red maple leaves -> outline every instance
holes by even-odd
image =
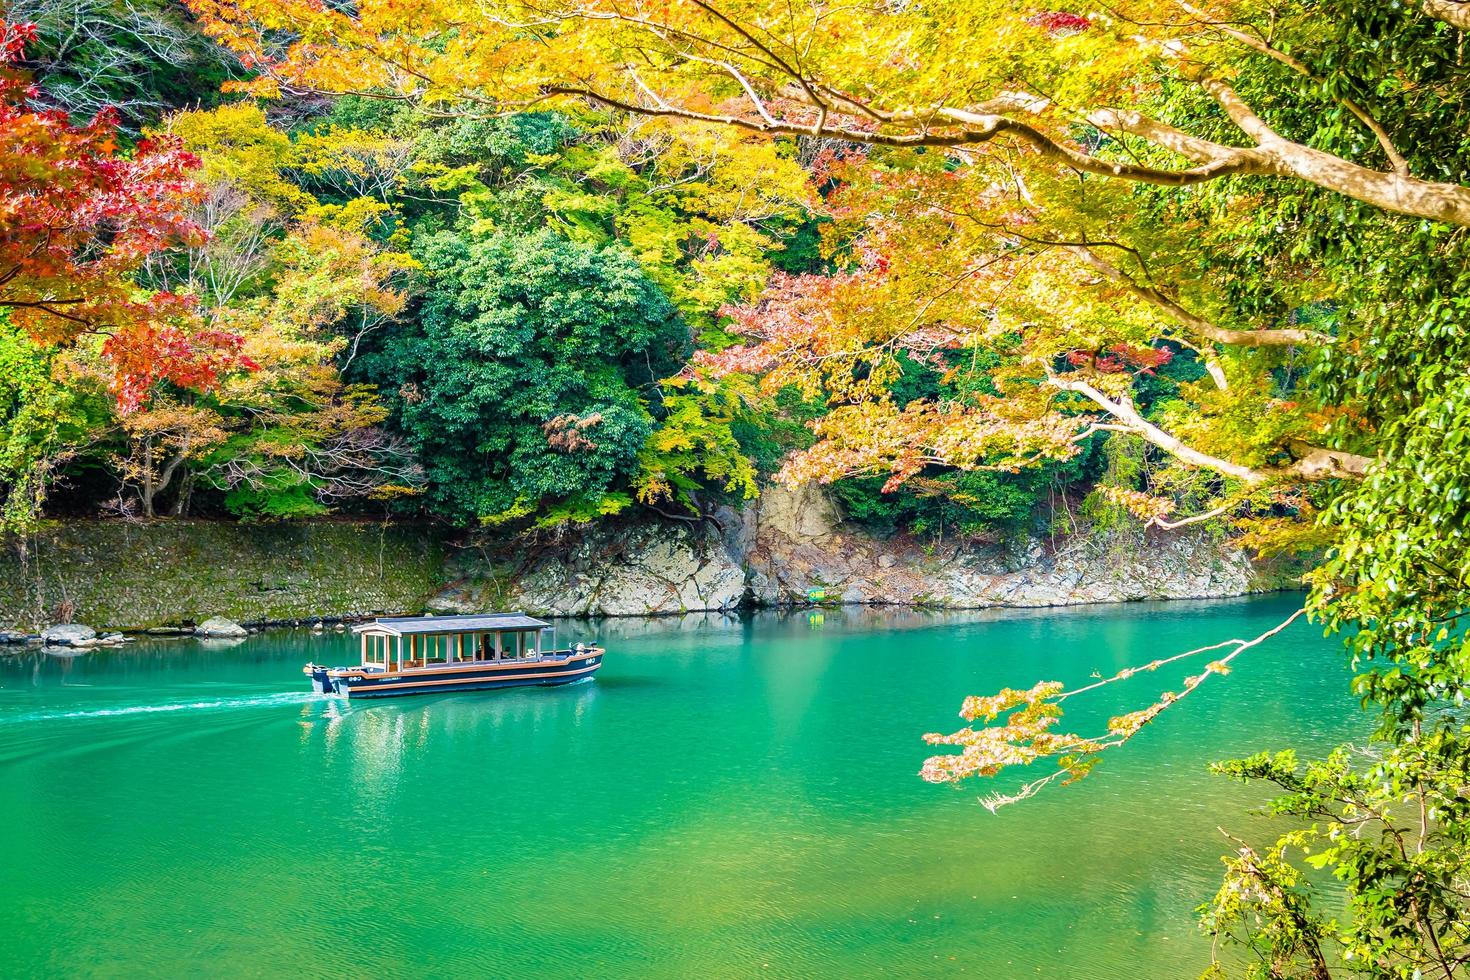
[[[1025,20],[1028,25],[1040,28],[1055,36],[1063,36],[1078,33],[1089,29],[1092,25],[1091,20],[1085,16],[1059,11],[1036,13]]]
[[[101,352],[111,362],[118,405],[125,413],[141,406],[156,383],[165,381],[185,387],[209,387],[223,370],[253,367],[240,356],[241,337],[204,327],[190,298],[143,291],[133,277],[145,257],[174,245],[198,242],[204,234],[187,216],[198,189],[191,175],[200,161],[168,140],[143,140],[128,154],[119,153],[116,113],[106,109],[85,125],[73,125],[64,111],[35,107],[36,90],[28,75],[15,67],[34,34],[34,26],[0,21],[0,306],[39,343],[65,345],[89,333],[107,336]]]
[[[1067,361],[1073,368],[1089,367],[1101,373],[1120,373],[1128,371],[1151,377],[1159,367],[1169,364],[1173,357],[1173,351],[1166,347],[1142,347],[1123,343],[1111,346],[1102,351],[1073,350],[1065,355]]]

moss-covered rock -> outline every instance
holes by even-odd
[[[64,619],[102,628],[137,629],[170,625],[191,625],[217,615],[248,624],[297,619],[416,612],[443,585],[444,549],[439,534],[422,526],[339,523],[256,525],[175,519],[148,523],[88,520],[52,524],[21,540],[9,541],[0,552],[0,627],[32,630]]]

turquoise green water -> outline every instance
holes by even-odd
[[[918,781],[922,731],[955,727],[962,697],[1045,678],[1073,681],[1221,638],[1256,634],[1286,614],[1290,598],[949,617],[864,613],[562,625],[561,640],[601,638],[610,652],[598,680],[569,687],[347,703],[304,695],[300,663],[352,660],[347,638],[280,631],[231,645],[162,640],[78,657],[0,657],[0,887],[4,910],[0,975],[782,976],[1178,977],[1198,974],[1209,954],[1191,913],[1217,886],[1220,826],[1258,832],[1260,792],[1206,774],[1209,759],[1290,743],[1321,748],[1360,731],[1337,646],[1303,625],[1202,688],[1082,783],[991,815],[974,802],[983,787],[939,788]],[[1149,675],[1109,690],[1090,710],[1097,719],[1177,685],[1178,675]]]

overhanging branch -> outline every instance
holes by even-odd
[[[1187,465],[1210,470],[1255,486],[1282,479],[1313,482],[1331,479],[1361,479],[1374,462],[1372,458],[1348,452],[1311,446],[1302,442],[1293,442],[1290,448],[1298,457],[1290,465],[1267,468],[1254,468],[1203,452],[1185,443],[1177,437],[1144,418],[1126,396],[1113,398],[1083,379],[1047,372],[1047,382],[1059,390],[1080,394],[1118,420],[1121,430],[1136,435]]]

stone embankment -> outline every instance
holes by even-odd
[[[210,617],[225,617],[234,627],[327,622],[376,614],[418,611],[445,583],[442,535],[424,526],[326,522],[280,525],[257,525],[178,519],[143,523],[120,520],[80,520],[54,523],[23,539],[0,543],[0,640],[38,640],[41,628],[54,624],[85,624],[97,630],[155,630],[160,635],[189,635],[209,627]]]
[[[531,545],[481,541],[482,547],[451,547],[440,532],[423,526],[332,523],[262,526],[200,521],[79,521],[60,524],[0,550],[0,642],[41,642],[78,649],[122,640],[102,629],[229,639],[266,624],[322,625],[371,615],[508,609],[567,616],[634,616],[827,602],[955,609],[1052,606],[1167,598],[1220,598],[1290,586],[1301,571],[1260,565],[1225,539],[1201,530],[1121,536],[1082,532],[1057,539],[1023,539],[1003,544],[927,542],[904,536],[878,537],[845,523],[824,491],[773,487],[741,511],[725,508],[706,521],[634,520],[602,525]]]

